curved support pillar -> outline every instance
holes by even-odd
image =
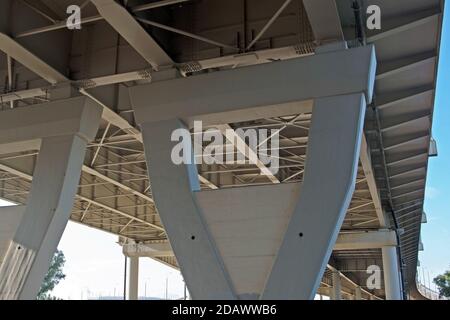
[[[5,134],[11,137],[11,141],[17,141],[33,139],[40,139],[41,143],[29,196],[24,214],[12,240],[0,268],[0,299],[35,299],[71,213],[74,199],[78,186],[86,148],[88,141],[94,138],[98,127],[101,115],[101,107],[87,103],[85,98],[78,98],[26,108],[14,109],[6,112],[0,122],[7,118],[15,119],[14,123],[7,124],[0,126],[0,133],[5,129]],[[39,112],[44,113],[49,119],[47,125]],[[41,116],[33,119],[33,114]]]
[[[223,264],[194,196],[194,192],[200,190],[197,169],[194,164],[186,165],[177,165],[172,162],[171,156],[173,147],[178,143],[171,141],[172,132],[186,127],[178,120],[169,120],[156,123],[148,123],[141,126],[145,148],[145,152],[149,175],[152,187],[152,193],[158,210],[184,278],[191,294],[194,299],[235,299],[234,291],[226,273]]]
[[[310,132],[305,176],[300,197],[289,225],[282,245],[279,251],[264,293],[263,299],[313,299],[319,286],[321,278],[324,272],[352,197],[355,186],[363,128],[366,104],[364,94],[351,95],[323,98],[315,101]]]

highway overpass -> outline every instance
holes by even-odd
[[[422,223],[427,221],[423,209],[428,159],[436,154],[436,144],[431,134],[444,0],[382,0],[362,1],[332,0],[133,0],[125,1],[103,0],[5,0],[0,3],[0,103],[0,197],[22,206],[0,210],[0,299],[34,299],[68,220],[117,235],[131,261],[130,298],[137,297],[138,258],[146,256],[181,270],[193,299],[311,299],[318,293],[338,299],[422,299],[415,284]],[[223,154],[247,155],[248,161],[178,165],[171,161],[171,133],[178,129],[192,130],[197,120],[223,137]],[[249,142],[235,133],[239,129],[269,129],[278,138],[276,171],[257,158]],[[381,9],[381,29],[367,29],[368,5]],[[77,5],[81,12],[81,24],[69,30],[66,20],[69,5]]]

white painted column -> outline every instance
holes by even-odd
[[[152,188],[152,192],[159,214],[164,225],[184,278],[191,294],[194,299],[231,300],[236,299],[232,285],[228,276],[217,248],[208,228],[205,223],[203,214],[198,207],[194,192],[200,190],[197,168],[193,161],[194,153],[190,155],[192,159],[191,164],[177,165],[173,162],[171,157],[173,148],[179,143],[171,140],[172,133],[178,129],[185,129],[188,139],[190,139],[189,131],[181,121],[175,119],[154,123],[143,123],[141,126],[144,142],[147,165]]]
[[[31,187],[23,217],[9,245],[0,267],[0,299],[35,299],[70,216],[79,181],[87,144],[97,133],[103,107],[84,97],[76,97],[46,103],[27,108],[18,108],[2,112],[0,119],[0,143],[6,151],[12,145],[20,146],[24,150],[31,145],[40,149],[33,175]]]
[[[301,299],[310,300],[314,298],[335,244],[353,194],[356,181],[366,105],[365,96],[361,94],[345,95],[316,99],[314,103],[304,179],[298,202],[293,213],[264,292],[263,299]]]
[[[341,283],[340,273],[336,271],[335,270],[332,274],[332,281],[333,283],[331,299],[334,300],[342,300]]]
[[[384,280],[385,288],[386,300],[402,300],[401,288],[400,283],[398,259],[397,255],[397,251],[396,247],[392,246],[382,247],[382,252],[384,275]]]
[[[355,288],[355,300],[362,300],[362,293],[361,286],[360,288],[359,286]]]
[[[128,296],[128,300],[138,300],[138,295],[139,285],[138,287],[139,279],[139,257],[135,256],[137,257],[130,257],[129,260],[129,281]]]
[[[69,219],[81,172],[87,141],[76,134],[46,138],[42,140],[41,147],[34,173],[31,189],[24,215],[0,269],[0,299],[35,299],[42,283],[44,277],[48,270],[50,262]]]

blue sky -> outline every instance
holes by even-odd
[[[439,157],[431,158],[429,164],[425,205],[425,211],[428,217],[428,223],[422,226],[422,240],[426,251],[420,253],[419,258],[424,269],[426,277],[426,281],[428,284],[428,273],[430,273],[430,278],[450,268],[450,150],[450,19],[450,6],[447,2],[446,9],[441,48],[440,60],[434,116],[433,129],[433,134],[438,144]],[[422,272],[422,266],[419,271]]]

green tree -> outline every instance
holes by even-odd
[[[439,289],[439,293],[441,297],[449,297],[450,299],[450,270],[448,271],[447,271],[442,275],[440,275],[433,279],[433,282],[437,285]]]
[[[62,251],[57,250],[52,259],[48,272],[45,277],[37,297],[38,300],[55,300],[56,298],[50,295],[52,291],[58,284],[61,280],[65,279],[65,275],[63,272],[63,267],[65,263],[65,257]]]

